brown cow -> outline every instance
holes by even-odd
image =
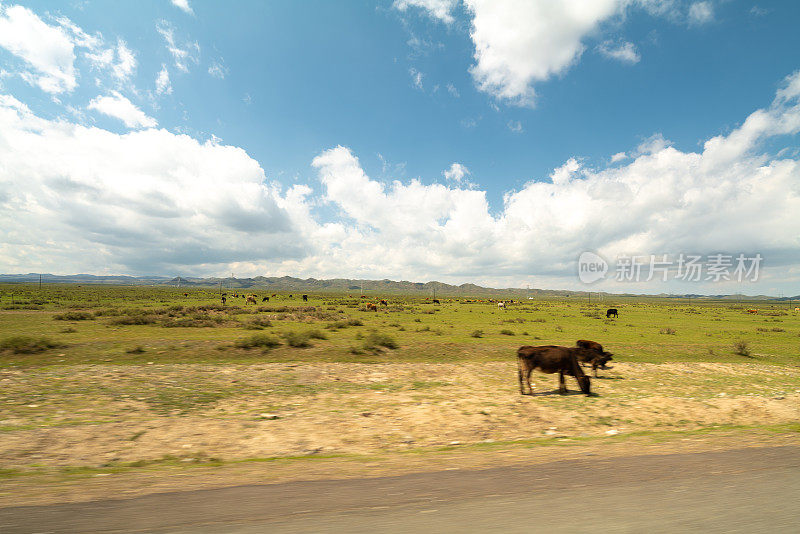
[[[547,374],[559,373],[559,393],[566,394],[567,390],[564,378],[565,374],[575,377],[582,392],[588,396],[591,396],[590,385],[590,379],[583,371],[578,361],[576,353],[581,349],[550,345],[552,346],[523,346],[518,349],[518,376],[521,395],[526,395],[524,384],[527,384],[528,394],[533,394],[530,382],[530,374],[534,369]]]
[[[747,309],[748,313],[754,314],[758,314],[758,310],[756,309]]]
[[[369,311],[376,311],[377,313],[377,306],[373,303],[367,303],[366,306],[366,310]]]
[[[388,302],[387,301],[382,299],[381,301],[380,299],[380,305],[384,306],[388,306]]]
[[[575,347],[582,349],[576,355],[580,363],[590,363],[595,377],[598,378],[597,369],[607,369],[606,362],[613,360],[612,353],[604,351],[602,345],[596,342],[588,340],[578,340]]]
[[[253,304],[257,304],[256,296],[255,295],[251,295],[246,297],[246,304],[253,303]]]

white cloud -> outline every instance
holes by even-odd
[[[451,24],[454,20],[452,13],[457,4],[457,0],[394,0],[393,7],[401,11],[405,11],[412,7],[422,9],[431,17],[439,20],[447,24]]]
[[[524,130],[522,125],[520,121],[510,120],[509,120],[507,124],[507,127],[511,132],[516,133],[522,133]]]
[[[701,25],[712,21],[714,17],[713,5],[708,1],[700,1],[691,5],[688,12],[689,23],[695,25]]]
[[[75,57],[73,42],[62,27],[56,27],[45,24],[33,11],[21,6],[4,7],[0,4],[0,46],[22,59],[34,72],[28,71],[21,73],[24,79],[30,83],[36,85],[46,92],[56,94],[72,91],[77,85],[74,63]]]
[[[168,70],[165,64],[162,64],[162,67],[157,76],[156,81],[156,92],[158,95],[167,94],[172,94],[173,89],[171,83]]]
[[[137,66],[135,55],[127,46],[124,40],[120,39],[119,38],[116,49],[117,62],[112,65],[113,73],[116,78],[120,81],[126,81],[133,73]]]
[[[412,82],[415,88],[420,90],[424,90],[423,83],[423,79],[424,75],[413,67],[409,69],[409,73],[412,79]]]
[[[633,43],[627,42],[626,41],[618,42],[607,40],[596,47],[600,54],[610,59],[614,59],[622,62],[631,64],[638,63],[641,59]]]
[[[171,0],[171,3],[175,6],[179,8],[188,14],[194,15],[194,13],[190,5],[188,0]]]
[[[503,101],[522,106],[532,106],[536,100],[533,84],[563,73],[578,60],[584,49],[582,40],[605,20],[618,13],[625,2],[621,0],[565,0],[559,3],[548,0],[464,0],[472,15],[472,27],[470,35],[475,47],[475,63],[471,68],[471,73],[479,89]]]
[[[462,182],[463,179],[471,173],[468,168],[460,163],[456,162],[451,164],[450,168],[442,172],[446,180],[451,181],[458,183]]]
[[[197,42],[186,42],[182,47],[177,45],[176,42],[174,29],[170,23],[164,20],[159,20],[156,25],[156,29],[162,36],[166,42],[168,50],[173,58],[176,68],[183,72],[189,72],[189,63],[199,64],[200,47]]]
[[[148,116],[123,95],[116,91],[112,91],[110,96],[98,96],[91,101],[87,107],[109,116],[122,120],[127,127],[132,128],[152,128],[157,126],[157,121]]]
[[[0,208],[0,272],[17,272],[28,264],[46,272],[114,272],[167,273],[216,270],[222,271],[250,261],[277,258],[277,264],[301,256],[305,237],[293,230],[293,216],[302,217],[302,200],[309,190],[301,185],[283,195],[266,181],[262,168],[240,148],[197,140],[160,129],[141,130],[119,135],[99,128],[43,119],[34,115],[26,106],[10,96],[0,95]]]
[[[611,163],[616,163],[620,161],[624,160],[628,158],[627,154],[624,152],[620,152],[613,154],[610,159]]]
[[[228,69],[221,60],[214,60],[208,70],[208,73],[212,76],[219,79],[224,79],[228,73]]]
[[[573,179],[581,168],[580,163],[575,158],[571,158],[561,166],[555,169],[550,175],[552,183],[556,185],[566,185]]]
[[[452,96],[456,98],[460,98],[460,94],[457,88],[451,83],[447,83],[446,86],[448,93]]]
[[[38,118],[12,96],[0,98],[0,272],[48,270],[59,272],[98,271],[108,266],[117,272],[172,272],[260,274],[330,277],[360,277],[465,282],[519,286],[535,278],[552,287],[581,287],[573,273],[578,254],[591,249],[612,260],[619,254],[712,253],[761,253],[768,268],[764,275],[786,280],[800,269],[800,159],[768,155],[763,149],[778,150],[784,136],[800,133],[800,72],[787,78],[770,106],[755,111],[730,133],[708,139],[698,152],[680,151],[657,134],[648,139],[625,160],[604,168],[589,168],[577,157],[570,158],[544,181],[533,181],[505,194],[502,209],[490,211],[485,191],[464,188],[457,182],[424,184],[419,180],[382,183],[368,176],[350,149],[341,146],[324,151],[312,161],[322,188],[316,195],[309,185],[298,185],[284,192],[268,184],[260,166],[241,149],[152,129],[118,135],[104,130]],[[320,203],[326,203],[341,214],[331,222],[321,223],[313,214]],[[599,282],[601,289],[654,291],[658,288]],[[695,287],[695,292],[733,292],[748,288]]]

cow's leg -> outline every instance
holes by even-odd
[[[560,368],[559,373],[559,393],[561,394],[565,394],[567,393],[567,389],[564,376],[564,370]]]
[[[523,380],[524,382],[525,365],[522,358],[518,358],[518,377],[520,392],[523,395],[525,395],[525,390]]]
[[[592,369],[594,373],[594,377],[597,378],[598,376],[597,371],[598,365],[596,361],[592,363]]]

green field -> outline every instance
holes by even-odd
[[[576,339],[598,340],[622,361],[659,363],[671,361],[750,362],[788,364],[800,362],[800,317],[788,303],[701,301],[626,297],[590,305],[585,299],[524,300],[500,310],[494,302],[464,302],[472,299],[441,299],[441,306],[419,298],[388,297],[389,305],[374,312],[365,309],[365,301],[377,301],[383,294],[360,300],[357,295],[310,295],[310,302],[302,302],[300,296],[249,291],[259,296],[257,306],[229,294],[227,306],[223,307],[215,290],[110,286],[64,286],[48,287],[0,285],[0,342],[9,346],[0,353],[0,367],[21,367],[99,363],[121,364],[316,361],[339,362],[413,362],[503,361],[513,359],[515,347],[527,344],[573,345]],[[43,338],[55,345],[52,349],[15,352],[11,336],[26,336],[35,341]],[[240,348],[256,333],[272,337],[274,347]],[[394,342],[395,350],[375,345],[376,335]],[[619,319],[605,319],[605,309],[614,306],[620,310]],[[746,351],[736,349],[737,342],[747,343]],[[264,295],[271,297],[269,302],[260,302]],[[758,315],[746,312],[758,307]]]
[[[800,318],[787,303],[714,301],[621,297],[591,304],[582,299],[525,300],[501,309],[487,298],[442,299],[439,305],[423,298],[376,295],[310,294],[306,303],[298,295],[278,294],[262,304],[263,291],[247,290],[259,296],[258,304],[247,304],[230,289],[225,307],[214,289],[156,287],[0,285],[0,477],[17,481],[0,492],[0,502],[15,502],[23,480],[47,480],[196,465],[217,466],[295,458],[369,458],[373,455],[413,455],[455,446],[485,448],[492,443],[528,446],[651,436],[656,439],[735,429],[796,435],[800,411]],[[533,373],[535,397],[518,394],[515,349],[526,344],[573,345],[578,338],[598,341],[614,354],[613,367],[592,380],[593,397],[575,394],[556,394],[556,377]],[[388,305],[369,312],[365,304],[387,297]],[[618,319],[605,318],[607,307],[619,308]]]

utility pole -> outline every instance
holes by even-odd
[[[39,277],[39,284],[38,288],[40,292],[42,288],[42,274],[40,274]]]

